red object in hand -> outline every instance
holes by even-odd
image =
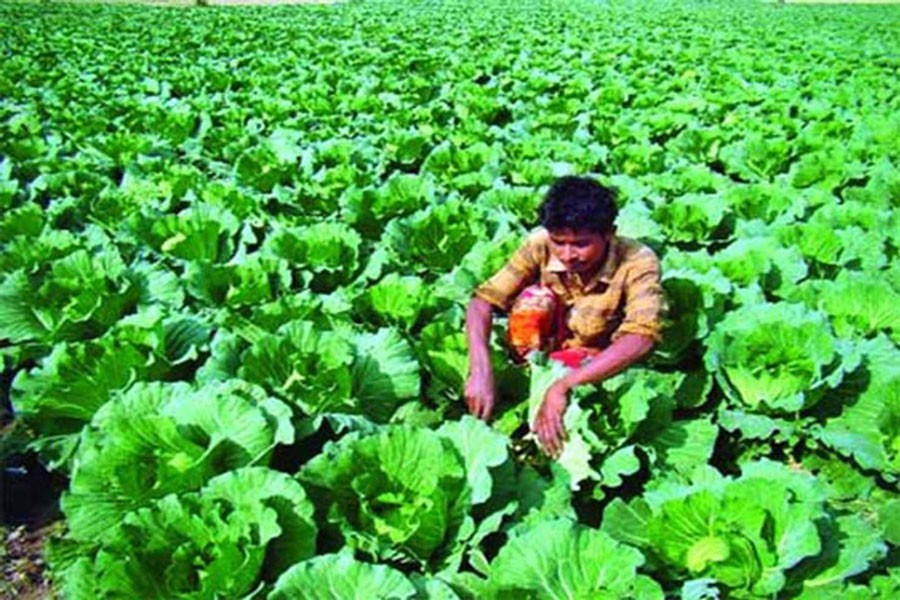
[[[571,348],[552,352],[549,356],[550,359],[564,364],[570,368],[577,368],[581,366],[585,359],[589,358],[597,354],[597,350],[585,348]]]

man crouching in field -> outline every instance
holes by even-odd
[[[532,426],[547,454],[559,455],[565,434],[562,424],[569,390],[576,386],[599,382],[621,371],[648,353],[660,338],[662,301],[659,260],[651,249],[635,241],[615,236],[616,205],[613,191],[586,177],[564,177],[553,183],[540,208],[541,227],[534,231],[500,271],[476,289],[468,309],[466,327],[469,347],[470,371],[464,394],[470,411],[481,419],[489,420],[495,404],[495,391],[488,344],[494,308],[509,313],[508,341],[516,360],[523,361],[532,351],[548,351],[550,358],[564,363],[572,369],[549,387]]]

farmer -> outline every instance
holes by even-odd
[[[515,361],[523,361],[531,351],[548,351],[551,358],[572,367],[549,387],[532,426],[546,454],[559,456],[565,434],[562,421],[569,391],[576,386],[597,383],[625,369],[647,354],[660,339],[662,300],[659,260],[651,249],[631,239],[616,237],[614,223],[617,213],[614,192],[590,178],[569,176],[558,179],[550,188],[540,209],[541,227],[534,231],[501,270],[476,289],[468,308],[466,326],[469,348],[470,370],[464,393],[470,413],[488,421],[494,408],[495,392],[488,345],[494,309],[509,313],[508,339]]]

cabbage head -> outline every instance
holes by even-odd
[[[817,404],[826,390],[838,386],[845,373],[858,365],[859,358],[849,345],[835,338],[826,317],[801,305],[785,303],[762,303],[742,307],[726,316],[716,327],[707,340],[706,366],[715,376],[728,397],[735,403],[754,412],[795,412]]]

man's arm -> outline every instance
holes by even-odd
[[[470,413],[485,420],[490,419],[495,401],[494,383],[489,346],[493,312],[495,307],[500,310],[508,311],[519,292],[538,278],[540,266],[540,233],[528,237],[505,266],[476,289],[467,311],[466,326],[469,351],[469,375],[466,385],[465,394]]]
[[[569,372],[556,383],[568,390],[580,385],[600,382],[620,372],[647,354],[656,345],[653,340],[645,336],[637,334],[627,334],[620,337],[586,364]]]
[[[624,334],[586,364],[567,373],[548,388],[535,421],[534,430],[537,434],[540,442],[548,454],[555,457],[561,452],[565,433],[562,422],[569,391],[579,385],[600,382],[620,372],[637,361],[651,351],[655,344],[654,339],[638,334]]]
[[[493,306],[482,298],[475,296],[471,301],[468,308],[466,318],[466,329],[469,352],[469,376],[466,384],[465,395],[467,404],[471,413],[479,418],[486,420],[490,418],[494,405],[494,384],[489,345],[492,321]]]

